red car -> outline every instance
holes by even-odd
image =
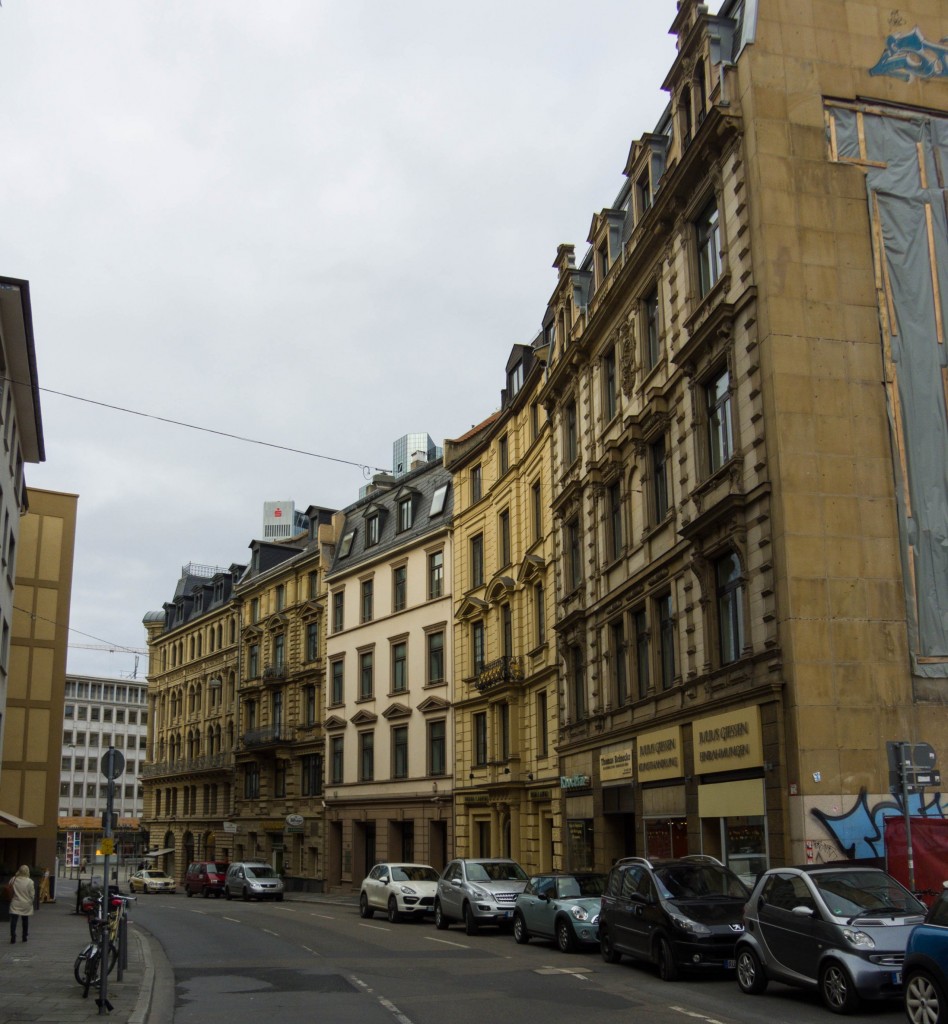
[[[184,885],[186,895],[191,898],[196,892],[206,898],[212,894],[218,898],[223,894],[225,877],[229,864],[225,862],[204,861],[191,863],[187,870]]]

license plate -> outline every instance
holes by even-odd
[[[506,919],[508,919],[512,917],[512,911],[508,910],[507,910],[502,913],[502,916]]]
[[[724,960],[724,969],[736,969],[736,960],[732,959]]]
[[[900,985],[902,984],[902,971],[892,972],[892,980],[893,984]]]

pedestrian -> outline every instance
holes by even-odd
[[[13,897],[10,904],[10,942],[15,944],[17,920],[22,918],[22,939],[24,943],[28,941],[29,919],[34,910],[35,885],[32,879],[27,865],[22,865],[17,872],[13,880]]]

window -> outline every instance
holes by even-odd
[[[484,582],[484,555],[483,534],[478,534],[471,537],[470,542],[471,566],[471,587],[477,587],[482,586]]]
[[[626,658],[625,626],[623,619],[615,620],[610,626],[611,642],[611,653],[613,668],[614,697],[616,706],[621,706],[628,702],[628,680]]]
[[[734,452],[733,443],[731,413],[731,402],[729,372],[726,368],[709,382],[706,388],[707,412],[710,469],[712,473],[720,468],[730,459]]]
[[[699,297],[703,298],[710,292],[720,278],[722,272],[719,215],[716,199],[712,199],[700,214],[695,223],[698,261],[698,275]]]
[[[374,781],[374,732],[364,732],[359,734],[359,775],[360,781]]]
[[[372,621],[373,617],[374,581],[371,579],[361,581],[361,622],[366,623]]]
[[[330,672],[331,680],[330,701],[331,705],[339,705],[343,703],[344,697],[344,663],[342,659],[338,659],[331,662]]]
[[[344,592],[341,590],[333,593],[332,597],[333,617],[333,633],[340,632],[344,627]]]
[[[499,474],[503,475],[509,470],[509,451],[508,436],[505,434],[498,439],[498,452]]]
[[[244,773],[244,799],[254,799],[259,798],[260,791],[259,786],[260,777],[259,770],[259,766],[255,763],[250,763],[245,766]]]
[[[64,708],[64,719],[73,719],[75,715],[75,705],[71,704],[66,704]]]
[[[444,632],[440,630],[427,634],[427,680],[428,684],[444,682]]]
[[[286,785],[287,761],[280,759],[275,762],[274,769],[274,795],[278,798],[285,798],[286,794]]]
[[[522,388],[524,375],[523,364],[522,360],[518,360],[512,369],[508,372],[508,397],[512,399],[519,391]]]
[[[543,535],[543,515],[541,482],[538,480],[532,484],[531,493],[531,502],[533,533],[533,542],[539,541]]]
[[[392,644],[391,650],[392,662],[392,692],[403,692],[408,689],[407,670],[407,641],[400,641]]]
[[[355,534],[355,530],[350,530],[344,534],[340,543],[339,556],[341,558],[345,558],[350,554]]]
[[[475,766],[483,766],[487,764],[487,717],[486,712],[477,712],[472,715],[473,742],[474,762]]]
[[[571,465],[576,459],[578,455],[577,416],[576,402],[569,402],[564,411],[564,450],[565,462],[567,466]]]
[[[278,671],[284,668],[285,662],[285,635],[279,634],[274,637],[274,668]]]
[[[532,403],[530,407],[531,439],[533,442],[538,438],[540,429],[539,406],[537,403]]]
[[[657,598],[655,603],[659,632],[659,654],[662,689],[668,689],[673,685],[675,677],[674,624],[671,593],[669,592]]]
[[[498,727],[500,742],[500,760],[507,761],[510,757],[510,707],[508,703],[504,702],[497,706]]]
[[[316,687],[312,685],[308,685],[303,688],[304,704],[304,725],[311,726],[316,724]]]
[[[259,609],[260,607],[259,598],[255,597],[251,599],[250,612],[251,622],[254,623],[259,620]]]
[[[616,357],[614,346],[604,355],[602,364],[603,410],[605,423],[609,422],[615,417],[617,410],[616,371]]]
[[[366,546],[373,546],[379,544],[380,532],[380,516],[376,513],[366,518]]]
[[[511,559],[510,512],[505,509],[499,515],[499,540],[500,566],[510,565]]]
[[[632,619],[635,641],[635,650],[637,685],[637,692],[640,699],[644,698],[648,695],[650,677],[649,672],[649,637],[646,613],[643,608],[633,613]]]
[[[374,655],[372,651],[363,651],[359,656],[360,672],[359,699],[367,699],[372,697],[374,693]]]
[[[311,622],[306,624],[306,657],[308,661],[315,661],[318,657],[318,641],[319,637],[318,622]]]
[[[537,692],[536,699],[536,723],[537,745],[537,756],[542,757],[548,756],[549,750],[548,727],[548,699],[546,690]]]
[[[322,757],[318,754],[302,755],[301,762],[301,795],[306,796],[319,796],[322,791]]]
[[[669,511],[667,451],[665,437],[663,436],[650,446],[652,467],[652,486],[653,510],[656,524],[662,523]]]
[[[428,559],[428,600],[442,597],[444,593],[444,551],[437,551],[429,554]]]
[[[428,766],[428,774],[432,776],[442,776],[446,774],[447,767],[446,758],[446,722],[442,719],[428,722],[427,728]]]
[[[475,503],[481,499],[482,495],[482,476],[480,463],[471,468],[469,475],[471,492],[471,504]]]
[[[733,552],[715,562],[715,571],[720,659],[722,665],[732,663],[740,657],[745,643],[743,606],[744,598],[744,587],[740,563]]]
[[[535,635],[537,646],[542,645],[546,641],[545,618],[545,597],[543,583],[537,583],[534,587],[534,605]]]
[[[446,501],[446,497],[449,484],[442,484],[433,492],[431,504],[429,512],[429,516],[440,515],[444,510]]]
[[[398,521],[398,533],[404,532],[411,528],[413,521],[413,510],[412,499],[409,497],[400,500],[397,507]]]
[[[344,738],[341,736],[333,736],[330,742],[330,781],[335,784],[342,784],[344,776]]]
[[[660,353],[660,344],[658,310],[658,293],[655,289],[646,296],[643,303],[645,323],[643,335],[644,345],[644,357],[646,372],[652,369],[658,364]]]
[[[485,642],[484,625],[482,621],[475,621],[471,626],[472,662],[472,672],[476,677],[482,670],[484,665],[485,651]]]
[[[318,571],[311,571],[308,575],[309,586],[308,587],[308,595],[312,600],[318,596]]]
[[[393,611],[401,611],[405,609],[407,604],[407,566],[404,565],[396,567],[393,571]]]
[[[397,779],[404,779],[408,777],[408,725],[401,725],[393,728],[391,734],[392,764],[392,778]]]
[[[604,241],[596,250],[597,287],[601,287],[607,277],[609,268],[609,260],[608,241]]]
[[[249,646],[248,657],[248,678],[253,679],[258,677],[260,673],[259,668],[259,644],[254,643]]]
[[[510,658],[513,653],[512,613],[510,604],[505,603],[501,609],[502,643],[504,657]]]
[[[579,525],[578,520],[573,520],[565,526],[566,553],[569,585],[571,590],[577,589],[582,583],[583,579],[582,570],[581,547]]]
[[[276,587],[275,595],[276,611],[282,611],[285,607],[286,594],[285,585],[281,584]]]
[[[570,678],[573,716],[574,722],[586,717],[585,674],[582,648],[578,645],[573,645],[570,649]]]
[[[616,481],[608,488],[609,540],[610,555],[612,560],[618,559],[621,555],[623,550],[623,536],[621,488],[620,482]]]
[[[649,174],[647,169],[640,177],[636,184],[636,189],[639,205],[640,217],[644,215],[652,205],[652,194]]]

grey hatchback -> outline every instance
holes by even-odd
[[[769,869],[760,877],[744,911],[745,930],[737,945],[737,981],[746,994],[762,993],[770,980],[818,990],[826,1007],[836,1013],[855,1013],[863,999],[898,998],[902,992],[902,971],[906,942],[913,927],[922,921],[926,908],[893,878],[878,868],[836,863]]]

